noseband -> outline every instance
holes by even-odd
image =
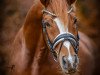
[[[55,47],[61,42],[62,42],[61,46],[59,50],[60,52],[63,42],[65,41],[69,41],[74,49],[74,50],[77,56],[79,48],[79,38],[78,34],[76,38],[72,33],[68,33],[70,32],[66,33],[68,32],[58,35],[54,40],[55,41],[51,42],[48,36],[48,34],[46,28],[48,24],[48,23],[43,20],[42,21],[42,27],[43,33],[46,39],[46,42],[48,46],[50,49],[50,50],[54,57],[54,60],[57,60],[57,55],[58,55],[55,50]],[[46,13],[50,15],[55,17],[56,15],[52,13],[47,10],[43,10],[43,13]],[[69,10],[68,15],[72,10],[71,8],[70,11]],[[77,31],[78,31],[78,30],[77,29]]]

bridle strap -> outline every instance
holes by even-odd
[[[60,52],[64,42],[63,40],[59,49],[58,56],[59,59]]]
[[[54,58],[56,62],[57,56],[57,55],[53,48],[53,45],[50,40],[48,36],[48,34],[46,28],[46,24],[47,26],[46,21],[45,23],[42,19],[42,28],[43,32],[46,42],[50,49],[50,50],[54,57]]]
[[[46,9],[43,9],[42,12],[44,13],[48,13],[48,14],[53,16],[56,17],[56,15],[55,14],[50,12]]]
[[[78,49],[79,43],[78,41],[73,34],[69,33],[65,33],[63,34],[62,34],[56,37],[56,38],[53,42],[53,50],[56,46],[56,45],[63,41],[69,41],[73,47],[75,51],[76,55],[78,53]],[[61,41],[61,39],[62,39],[62,40]]]

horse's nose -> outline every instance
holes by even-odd
[[[74,73],[75,72],[75,68],[74,68],[72,63],[69,61],[67,57],[63,56],[62,60],[63,64],[62,62],[63,65],[63,69],[66,70],[66,73]]]
[[[72,60],[70,60],[65,56],[63,56],[62,60],[64,69],[73,70],[73,64]]]
[[[68,68],[68,64],[67,66],[68,62],[69,61],[67,61],[65,56],[63,56],[62,59],[62,64],[64,69],[67,69]]]

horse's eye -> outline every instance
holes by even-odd
[[[49,27],[51,27],[51,25],[47,22],[46,21],[46,26]]]
[[[74,18],[74,24],[78,23],[77,22],[77,18],[75,16]]]

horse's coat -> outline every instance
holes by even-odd
[[[42,19],[43,14],[42,11],[44,8],[43,4],[38,0],[34,0],[35,4],[32,6],[28,13],[24,24],[20,30],[19,31],[15,39],[11,49],[12,49],[11,56],[9,60],[9,64],[11,65],[15,65],[15,66],[14,70],[8,72],[8,75],[63,75],[63,72],[60,66],[59,67],[59,63],[62,65],[61,55],[69,54],[68,56],[68,60],[70,61],[72,66],[73,66],[72,63],[73,62],[71,52],[73,55],[74,51],[70,49],[72,48],[72,46],[69,50],[70,45],[71,46],[69,42],[65,41],[61,51],[60,58],[59,56],[60,61],[56,62],[53,59],[52,55],[49,50],[46,43],[45,42],[42,31],[42,27],[41,23],[43,18]],[[64,15],[67,14],[67,7],[68,8],[65,2],[68,0],[52,0],[51,1],[51,2],[48,6],[48,8],[56,14],[60,18],[56,18],[53,20],[57,23],[55,24],[57,25],[53,26],[54,31],[50,30],[52,32],[48,35],[53,34],[54,36],[50,36],[52,41],[53,38],[57,36],[55,34],[60,32],[60,34],[67,32],[75,32],[71,30],[75,28],[71,28],[72,26],[72,18],[74,17],[71,17],[70,24],[68,24],[68,15]],[[80,59],[78,60],[80,61],[78,65],[78,71],[72,75],[92,75],[93,64],[94,62],[93,58],[92,51],[90,50],[92,46],[89,44],[91,44],[88,38],[83,33],[79,33],[80,35],[80,49],[78,54]],[[69,0],[69,4],[73,3],[74,0],[72,0],[72,2]],[[51,18],[49,14],[49,18],[47,15],[46,19]],[[68,51],[68,53],[66,49],[66,48],[67,46]],[[57,31],[57,27],[58,25],[58,29],[59,31]],[[88,39],[88,41],[84,41],[87,39]],[[70,26],[69,28],[68,30],[68,26]],[[57,49],[59,46],[58,44]],[[65,7],[66,9],[64,9]]]

